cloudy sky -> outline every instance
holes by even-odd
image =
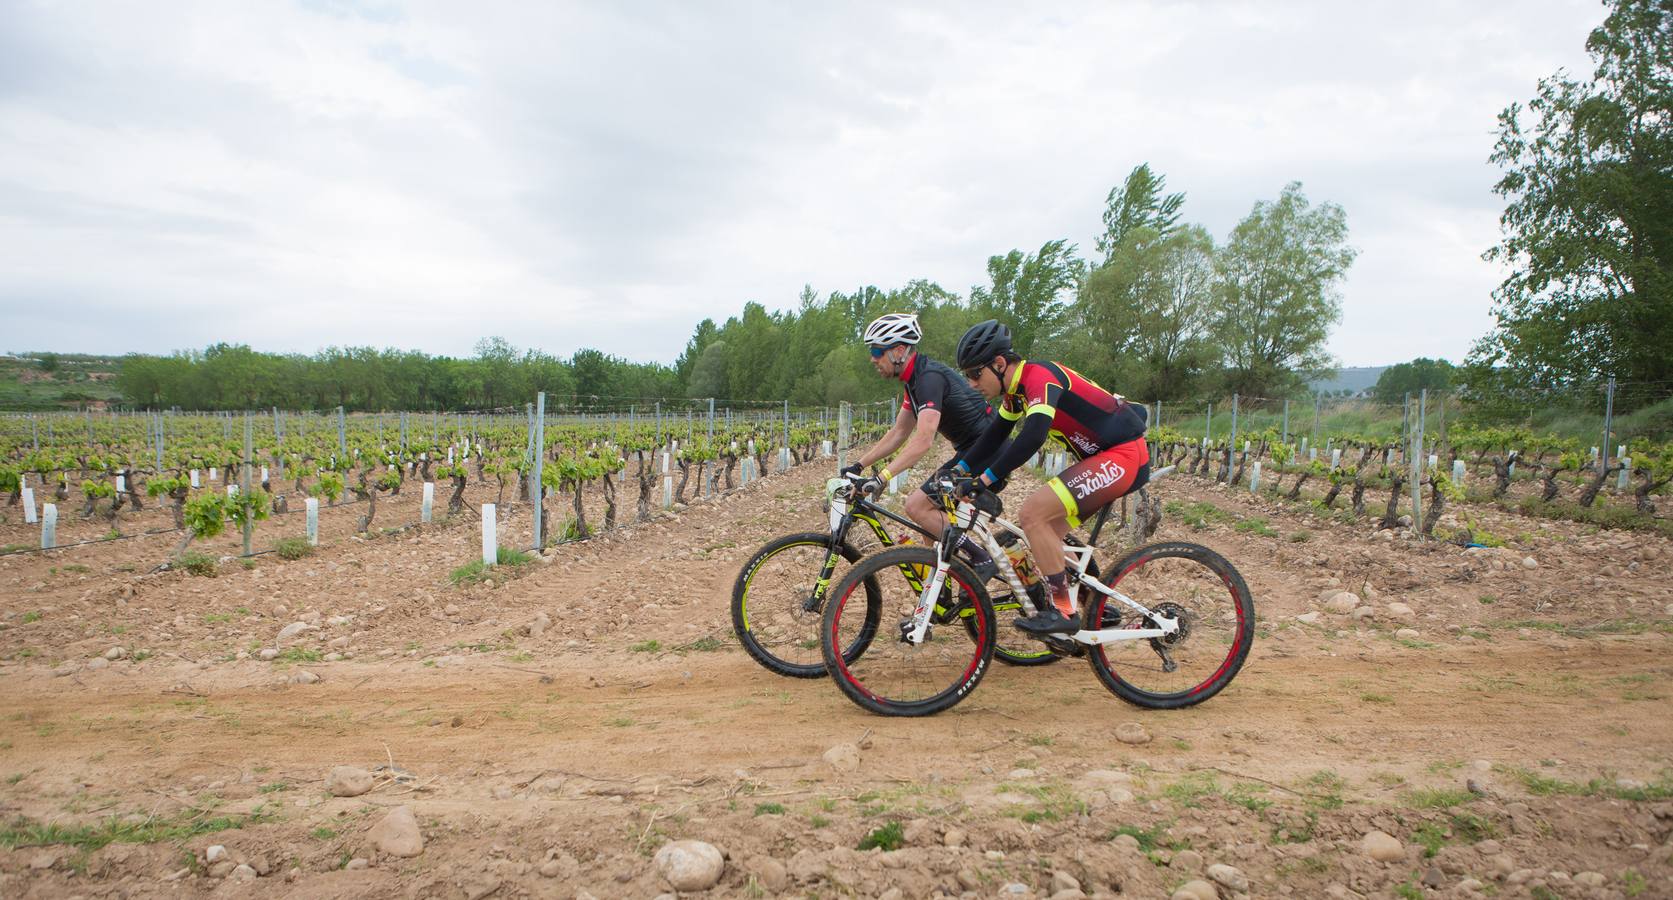
[[[789,309],[805,283],[820,293],[927,278],[963,295],[986,280],[986,257],[1064,237],[1091,257],[1106,193],[1142,161],[1188,195],[1183,214],[1222,239],[1253,204],[1300,180],[1310,200],[1343,205],[1359,257],[1343,287],[1343,318],[1329,346],[1343,365],[1378,365],[1424,355],[1458,359],[1491,324],[1489,292],[1504,274],[1479,257],[1499,236],[1491,152],[1497,112],[1560,67],[1589,74],[1583,39],[1604,15],[1597,0],[1366,3],[1204,2],[993,3],[446,2],[194,0],[71,3],[0,0],[0,307],[10,351],[165,352],[225,341],[309,354],[327,345],[374,345],[466,356],[485,334],[564,356],[590,346],[634,360],[672,362],[700,318],[736,315],[747,300]]]

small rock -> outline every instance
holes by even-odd
[[[1591,887],[1603,887],[1607,882],[1607,878],[1603,874],[1593,871],[1584,871],[1573,876],[1573,881],[1584,886]]]
[[[1392,836],[1379,830],[1375,830],[1368,833],[1363,837],[1361,846],[1364,853],[1373,860],[1385,862],[1403,859],[1404,855],[1404,848],[1401,842]]]
[[[852,743],[837,744],[823,753],[823,758],[826,763],[839,771],[852,772],[859,768],[861,756],[858,746]]]
[[[1206,873],[1211,880],[1235,893],[1242,893],[1248,891],[1249,887],[1248,879],[1240,869],[1226,864],[1216,864],[1209,866]]]
[[[1007,778],[1013,780],[1033,779],[1037,774],[1034,770],[1025,768],[1018,768],[1012,770],[1007,774]]]
[[[665,845],[656,853],[653,862],[659,874],[676,891],[702,891],[711,888],[719,881],[724,869],[724,858],[717,848],[705,842],[692,840],[679,840]]]
[[[1171,896],[1171,900],[1218,900],[1219,892],[1215,885],[1210,882],[1199,879],[1193,879],[1185,883],[1175,890]]]
[[[1052,873],[1051,890],[1052,895],[1067,891],[1079,891],[1081,887],[1080,881],[1069,873],[1061,870],[1057,870]]]
[[[1416,640],[1421,636],[1417,630],[1410,628],[1402,628],[1396,630],[1394,637],[1407,640]]]
[[[276,643],[281,645],[294,638],[313,628],[309,623],[297,621],[285,626],[279,632],[276,639]]]
[[[1337,591],[1324,604],[1326,611],[1338,614],[1346,614],[1354,610],[1360,603],[1360,598],[1350,592],[1344,591]]]
[[[1294,618],[1305,624],[1315,624],[1320,620],[1321,614],[1316,611],[1310,612],[1298,615]]]
[[[362,768],[350,766],[337,766],[330,771],[325,781],[326,790],[336,797],[350,797],[362,795],[370,791],[374,785],[374,778],[370,772]]]
[[[1531,556],[1523,558],[1522,564],[1525,569],[1537,569],[1539,564],[1535,558]]]
[[[86,668],[92,670],[98,670],[106,668],[110,665],[110,661],[102,657],[95,657],[86,664]]]
[[[288,683],[305,685],[314,684],[321,680],[319,676],[311,672],[303,670],[294,674],[288,679]]]
[[[213,864],[227,858],[227,852],[224,845],[211,845],[206,849],[205,856],[206,863]]]
[[[529,626],[529,635],[536,638],[541,637],[551,626],[551,618],[544,612],[537,614]]]
[[[1118,835],[1113,839],[1112,843],[1135,851],[1140,849],[1140,844],[1136,837],[1130,834],[1123,833]]]
[[[250,882],[256,880],[257,873],[255,869],[247,864],[239,864],[232,871],[229,876],[232,880],[242,882]]]
[[[352,859],[344,866],[345,870],[359,870],[369,868],[370,864],[368,859],[361,857],[357,857]]]
[[[58,855],[54,850],[45,850],[32,855],[29,860],[29,868],[37,871],[50,869],[57,863]]]
[[[1142,745],[1150,742],[1152,737],[1148,730],[1141,722],[1127,722],[1118,726],[1115,731],[1115,738],[1122,743],[1132,745]]]
[[[223,859],[208,868],[207,874],[212,878],[219,879],[223,879],[230,875],[235,867],[235,863],[228,859]]]
[[[771,857],[758,856],[752,860],[749,869],[760,885],[770,893],[776,895],[783,892],[789,887],[790,881],[789,873],[783,864]]]
[[[456,604],[450,603],[445,606],[443,611],[445,616],[457,616],[461,611],[460,607]]]
[[[1194,850],[1186,849],[1176,853],[1170,861],[1170,868],[1184,872],[1200,872],[1204,862],[1202,855]]]
[[[957,848],[963,846],[967,840],[967,836],[965,832],[956,828],[949,828],[943,835],[942,842],[945,847],[952,848]]]
[[[1396,621],[1407,624],[1412,624],[1416,622],[1417,616],[1414,610],[1407,604],[1398,602],[1388,604],[1386,608],[1387,615]]]
[[[259,653],[259,658],[265,661],[270,661],[274,659],[278,656],[279,652],[276,648],[264,648]]]
[[[415,857],[423,851],[424,842],[416,817],[409,806],[403,805],[391,810],[370,829],[367,836],[382,853],[399,857]]]
[[[122,647],[118,646],[113,646],[104,653],[104,658],[111,661],[119,660],[124,658],[128,655],[126,650]]]

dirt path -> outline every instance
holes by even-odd
[[[98,547],[0,563],[0,657],[0,812],[10,824],[0,848],[0,896],[654,896],[665,890],[650,856],[669,839],[707,840],[729,854],[715,896],[1064,895],[1071,878],[1085,895],[1166,896],[1219,863],[1220,895],[1673,896],[1673,713],[1666,541],[1494,517],[1491,527],[1528,540],[1489,552],[1395,542],[1312,511],[1180,479],[1157,486],[1172,507],[1160,538],[1206,542],[1237,563],[1255,593],[1261,630],[1243,673],[1213,702],[1172,714],[1137,711],[1108,694],[1078,660],[1038,669],[995,668],[968,701],[923,721],[868,716],[826,682],[780,679],[754,664],[731,640],[726,598],[742,560],[774,534],[819,527],[820,472],[806,467],[682,514],[555,552],[502,584],[452,587],[446,574],[476,552],[472,522],[362,541],[339,535],[311,559],[227,566],[219,579],[135,572],[116,548]],[[416,811],[426,849],[410,860],[378,854],[366,832],[392,806]],[[373,792],[339,799],[323,789],[336,765],[381,767]],[[1321,612],[1321,597],[1346,589],[1362,597],[1369,619]],[[217,843],[260,876],[243,883],[204,856]],[[1361,841],[1378,830],[1402,843],[1390,862],[1371,859]],[[272,662],[258,657],[294,621],[314,625]],[[852,742],[861,752],[853,772],[826,762],[826,750]],[[1148,743],[1118,743],[1116,725],[1143,724]],[[99,835],[146,839],[91,849]],[[868,836],[901,849],[855,851]],[[113,646],[125,657],[90,669]]]

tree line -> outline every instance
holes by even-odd
[[[917,312],[925,330],[924,353],[951,362],[958,337],[975,322],[996,317],[1011,325],[1018,350],[1029,357],[1061,359],[1112,389],[1139,398],[1169,400],[1222,391],[1276,397],[1300,391],[1308,377],[1330,367],[1324,344],[1340,313],[1339,285],[1353,258],[1343,209],[1333,204],[1310,205],[1298,182],[1285,186],[1275,200],[1259,202],[1219,246],[1204,227],[1180,222],[1185,194],[1165,192],[1165,177],[1141,163],[1108,196],[1095,260],[1087,260],[1068,239],[1050,239],[1033,252],[1014,250],[987,259],[988,282],[961,295],[927,279],[914,280],[896,289],[868,286],[821,295],[809,285],[792,308],[774,312],[754,301],[723,322],[703,318],[673,365],[633,362],[586,348],[565,359],[534,349],[519,350],[500,337],[484,338],[469,359],[369,347],[329,348],[312,355],[264,353],[232,343],[166,356],[135,354],[124,357],[117,385],[139,407],[452,410],[518,406],[539,390],[567,408],[618,408],[646,398],[718,398],[735,403],[789,401],[797,407],[884,399],[899,391],[876,376],[858,337],[866,322],[886,312]]]

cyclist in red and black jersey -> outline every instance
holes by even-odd
[[[916,351],[923,334],[915,314],[890,313],[872,321],[861,336],[869,346],[874,367],[882,377],[901,380],[906,388],[893,426],[841,473],[856,479],[866,466],[881,461],[899,450],[898,457],[875,473],[872,489],[879,489],[893,474],[910,468],[928,452],[938,432],[954,446],[953,456],[906,498],[907,515],[931,533],[939,533],[947,522],[939,507],[928,498],[925,488],[960,457],[984,461],[1004,448],[1000,444],[980,455],[969,452],[978,439],[985,434],[996,417],[993,407],[953,369]],[[961,545],[979,575],[990,576],[993,570],[990,555],[968,538]]]
[[[972,327],[960,340],[956,358],[962,373],[987,399],[1002,398],[997,420],[954,465],[961,473],[976,476],[963,486],[966,492],[993,486],[1034,455],[1051,436],[1060,439],[1077,461],[1025,499],[1018,516],[1041,572],[1050,586],[1053,602],[1035,616],[1017,621],[1018,627],[1035,634],[1062,634],[1077,630],[1062,553],[1049,550],[1061,547],[1069,529],[1080,524],[1080,519],[1146,483],[1150,472],[1144,414],[1124,399],[1058,363],[1025,361],[1013,351],[1008,327],[993,319]],[[984,465],[978,464],[1009,436],[1019,420],[1024,424],[1009,448]]]

